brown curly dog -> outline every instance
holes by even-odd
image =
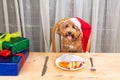
[[[72,21],[68,19],[69,20],[63,21],[61,21],[58,26],[57,32],[61,37],[61,52],[82,52],[83,51],[82,48],[82,40],[83,34],[79,27],[80,26],[78,26]]]

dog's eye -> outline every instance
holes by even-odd
[[[67,28],[68,28],[68,25],[64,26]]]
[[[73,26],[72,26],[74,30],[75,28],[74,24]]]

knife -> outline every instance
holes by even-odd
[[[42,76],[46,73],[47,67],[47,62],[49,58],[49,56],[46,56],[44,66],[43,67],[41,76]]]

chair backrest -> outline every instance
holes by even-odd
[[[85,52],[90,52],[90,48],[91,38],[91,29],[92,27],[86,22],[80,18],[76,17],[80,22],[81,23],[81,27],[83,32],[83,40],[82,38],[83,50]],[[70,18],[63,18],[65,19],[61,19],[56,23],[55,24],[52,29],[52,37],[51,35],[52,39],[52,52],[56,52],[56,48],[55,37],[56,31],[60,22],[63,21],[67,20],[68,19]],[[60,44],[61,47],[61,43],[60,43]],[[61,36],[60,39],[61,40]],[[62,41],[59,41],[60,42],[61,42]]]
[[[65,19],[61,19],[56,23],[55,24],[52,29],[52,52],[56,52],[56,48],[55,39],[56,29],[58,28],[58,24],[62,21],[64,21],[68,19],[69,18],[63,18]]]

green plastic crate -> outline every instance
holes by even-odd
[[[11,39],[8,43],[7,41],[3,42],[2,46],[4,50],[5,48],[6,50],[6,48],[11,50],[12,54],[14,54],[22,51],[28,48],[29,48],[29,39],[27,38],[18,37],[16,38],[11,38]]]

